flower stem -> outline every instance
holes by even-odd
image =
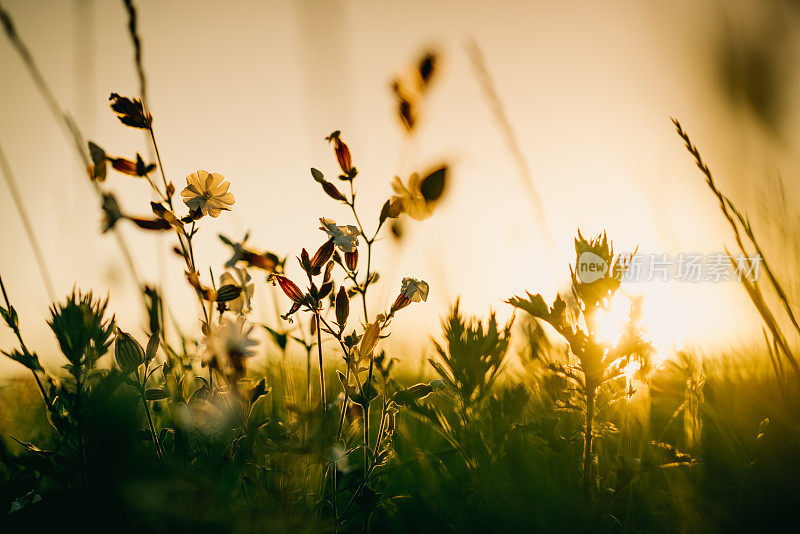
[[[319,364],[321,391],[322,414],[324,419],[327,409],[326,398],[324,375],[323,360],[321,338],[321,328],[319,310],[315,311],[317,338],[317,344]]]

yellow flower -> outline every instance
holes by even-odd
[[[207,214],[216,219],[223,210],[230,210],[230,206],[234,204],[235,200],[234,195],[228,192],[230,183],[220,174],[200,170],[187,176],[187,187],[181,192],[185,204],[193,211],[199,209],[203,215]]]
[[[432,210],[422,194],[420,187],[422,180],[419,174],[413,173],[409,179],[407,188],[397,176],[393,179],[392,186],[395,192],[391,200],[391,204],[402,206],[402,212],[417,220],[422,220],[427,218],[432,214]]]

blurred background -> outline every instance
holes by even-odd
[[[196,242],[197,262],[220,274],[229,250],[216,238],[219,232],[237,240],[251,230],[250,245],[290,257],[289,274],[298,272],[294,258],[303,246],[313,251],[323,242],[319,216],[350,224],[347,211],[323,195],[308,171],[313,166],[332,176],[339,170],[325,136],[338,129],[353,152],[362,220],[373,229],[383,202],[391,195],[391,180],[448,161],[452,169],[444,199],[428,221],[405,220],[399,242],[386,231],[376,250],[375,265],[382,275],[372,308],[390,306],[405,275],[429,281],[430,298],[397,317],[388,349],[405,360],[417,361],[439,330],[439,318],[458,296],[467,312],[484,315],[493,307],[505,319],[512,311],[502,300],[526,290],[549,297],[567,287],[576,229],[590,235],[606,230],[618,250],[673,254],[722,252],[730,231],[668,118],[677,116],[698,146],[721,186],[749,215],[779,270],[798,259],[797,221],[800,63],[800,1],[711,1],[423,2],[311,1],[191,2],[137,1],[151,112],[165,170],[180,192],[185,176],[199,169],[223,173],[237,199],[233,211],[205,221]],[[140,301],[111,235],[100,234],[100,205],[71,146],[6,37],[0,38],[0,141],[31,217],[59,298],[74,287],[108,295],[121,327],[134,332],[143,324]],[[4,4],[62,107],[71,112],[86,138],[123,157],[150,153],[140,131],[123,127],[108,107],[108,93],[139,95],[126,15],[121,2],[5,0]],[[626,294],[644,296],[643,322],[661,354],[701,345],[706,352],[759,341],[762,326],[740,285],[731,283],[648,282],[626,286]],[[23,333],[47,364],[55,346],[45,321],[49,300],[14,202],[4,182],[0,187],[0,271],[20,316]],[[143,279],[162,286],[178,321],[195,329],[196,303],[184,280],[181,260],[171,253],[172,237],[142,232],[123,222],[120,226]],[[413,136],[399,122],[392,80],[408,72],[428,49],[438,52],[440,69],[427,95]],[[110,171],[109,185],[126,211],[147,215],[152,194],[142,183]],[[276,308],[263,273],[254,273],[256,320],[276,325]],[[491,83],[525,162],[522,171],[484,88]],[[473,44],[480,50],[489,79],[475,70]],[[0,375],[23,369],[0,359]],[[0,346],[9,348],[13,334],[2,328]],[[281,295],[280,313],[289,307]]]

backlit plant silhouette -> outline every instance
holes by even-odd
[[[540,294],[510,298],[508,303],[547,323],[567,342],[574,361],[553,364],[555,371],[568,380],[575,394],[570,407],[581,411],[584,420],[582,473],[585,493],[590,496],[592,486],[593,440],[602,434],[603,427],[596,422],[596,416],[602,407],[598,401],[609,402],[615,398],[616,391],[608,386],[624,375],[623,368],[632,361],[647,358],[648,346],[635,330],[626,330],[626,334],[614,345],[599,336],[598,329],[620,286],[620,280],[630,258],[615,256],[612,244],[604,234],[588,240],[579,233],[575,241],[576,262],[571,272],[571,296],[575,303],[574,314],[568,307],[566,302],[559,294],[549,307]],[[579,270],[586,260],[584,254],[590,254],[589,258],[600,258],[606,268],[595,276],[587,276]],[[605,399],[602,393],[610,393]]]

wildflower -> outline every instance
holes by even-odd
[[[407,188],[398,177],[395,177],[392,184],[395,193],[390,201],[396,211],[400,207],[404,213],[417,220],[424,220],[432,214],[432,210],[426,201],[422,193],[420,188],[422,180],[418,173],[413,173],[409,179]]]
[[[180,193],[184,198],[184,202],[192,211],[199,210],[203,215],[207,214],[215,218],[224,210],[230,210],[230,206],[234,204],[235,200],[234,195],[228,192],[230,183],[224,180],[223,176],[218,173],[210,173],[200,170],[187,176],[187,187]]]
[[[426,282],[407,277],[402,280],[400,295],[399,294],[391,309],[391,314],[403,308],[412,302],[426,301],[429,291],[429,286]]]
[[[259,342],[251,336],[255,327],[252,324],[248,325],[244,317],[239,315],[234,321],[224,317],[219,324],[213,327],[203,340],[204,348],[204,362],[218,369],[225,374],[240,374],[244,369],[244,360],[256,354],[253,349]]]
[[[227,272],[223,273],[220,278],[220,286],[231,285],[237,285],[242,288],[241,294],[236,298],[228,302],[227,305],[230,310],[240,315],[251,310],[251,302],[254,292],[254,285],[251,281],[251,277],[245,269],[233,268],[235,276]]]
[[[342,226],[337,226],[334,220],[320,218],[321,225],[320,229],[326,232],[332,238],[335,245],[341,250],[346,253],[355,251],[358,244],[358,237],[360,233],[357,227],[352,225]]]

